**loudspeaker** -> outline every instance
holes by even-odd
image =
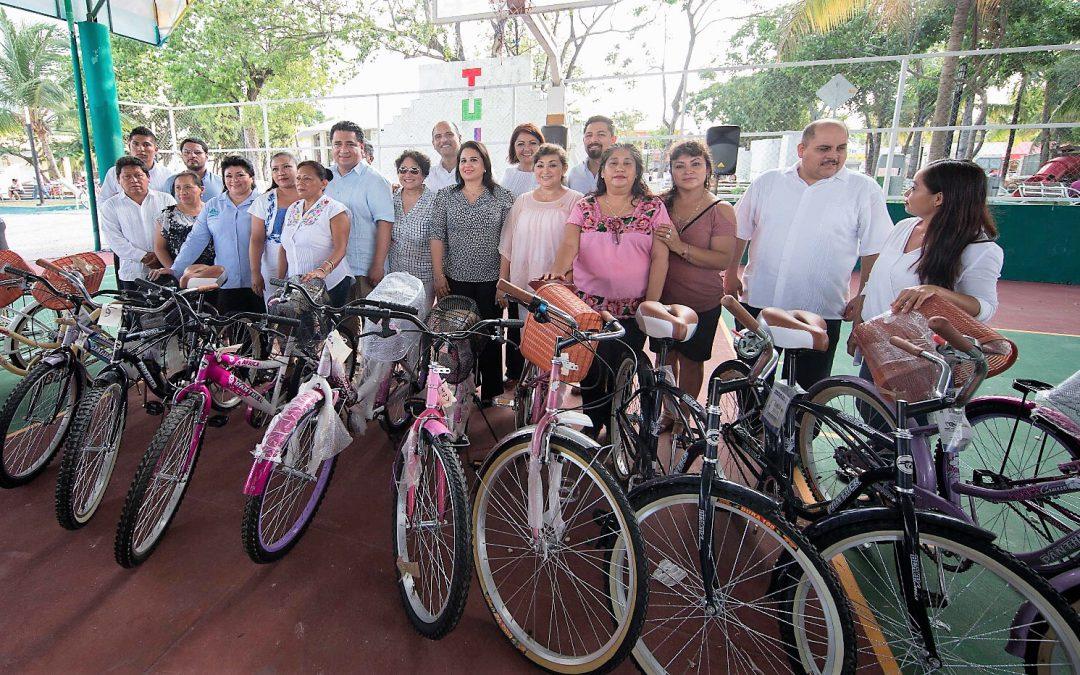
[[[710,126],[706,133],[706,143],[709,149],[713,165],[715,175],[731,175],[735,173],[740,139],[740,127],[733,125]]]
[[[568,127],[561,125],[544,125],[541,130],[546,142],[556,144],[566,149],[568,140]]]

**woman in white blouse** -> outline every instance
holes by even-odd
[[[278,266],[281,243],[281,235],[288,208],[299,199],[296,188],[296,172],[297,160],[290,152],[278,152],[271,157],[271,170],[272,184],[269,190],[256,198],[249,209],[252,221],[251,236],[249,247],[249,262],[252,273],[252,290],[268,301],[279,289],[269,285],[269,279],[278,277]]]
[[[341,203],[324,195],[324,191],[332,175],[326,168],[316,161],[309,160],[298,163],[296,173],[296,188],[299,198],[287,211],[281,237],[282,248],[279,254],[279,272],[281,276],[299,275],[306,281],[316,278],[324,280],[332,304],[339,306],[346,304],[353,279],[353,275],[345,258],[350,229],[348,209]]]
[[[943,297],[983,323],[995,314],[998,305],[997,284],[1003,262],[1003,251],[995,242],[997,230],[987,205],[987,178],[982,168],[970,161],[946,159],[930,164],[915,175],[912,187],[905,193],[905,209],[914,217],[898,222],[886,240],[856,307],[855,324],[887,312],[902,313],[918,309],[931,296]],[[853,343],[849,342],[849,351],[853,350]]]
[[[515,198],[538,187],[534,171],[534,162],[536,158],[536,152],[545,141],[542,132],[534,123],[524,123],[517,126],[512,132],[507,160],[512,164],[506,170],[500,185],[511,192]]]

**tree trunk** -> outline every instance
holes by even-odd
[[[978,118],[974,122],[974,124],[981,126],[986,124],[988,115],[989,102],[987,93],[984,88],[979,94],[980,106],[980,110]],[[970,159],[976,157],[983,147],[986,137],[987,132],[983,130],[973,132],[973,146]]]
[[[868,133],[866,139],[866,155],[864,165],[864,172],[871,176],[876,176],[878,163],[880,155],[880,145],[881,135],[877,133]]]
[[[947,57],[943,59],[933,117],[931,126],[950,126],[953,95],[956,85],[956,72],[959,62],[959,57]],[[946,51],[961,51],[973,0],[956,0],[954,14]],[[944,157],[948,150],[946,143],[950,134],[945,131],[934,131],[932,137],[928,160],[932,161]]]
[[[1042,129],[1039,136],[1040,150],[1040,167],[1044,165],[1049,161],[1051,152],[1052,130],[1048,129]],[[1049,76],[1044,86],[1044,96],[1042,112],[1040,119],[1042,124],[1046,124],[1050,121],[1052,106],[1052,86]]]
[[[1002,181],[1005,181],[1009,173],[1012,150],[1015,141],[1016,129],[1011,127],[1008,134],[1008,139],[1002,163],[1001,172]],[[1010,124],[1014,126],[1018,123],[1022,101],[1027,82],[1027,73],[1023,72],[1018,87]]]
[[[39,165],[43,159],[42,172],[47,180],[58,180],[61,176],[51,145],[49,131],[38,112],[31,110],[31,127],[38,147]]]

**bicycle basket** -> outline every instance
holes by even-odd
[[[531,313],[526,319],[522,335],[520,350],[524,358],[535,365],[543,372],[550,372],[556,341],[569,335],[571,331],[556,317],[545,323],[538,322]],[[579,298],[573,286],[558,282],[532,282],[535,293],[547,302],[574,317],[580,330],[587,331],[598,330],[602,325],[600,315]],[[565,352],[577,368],[564,375],[562,381],[572,383],[580,382],[586,375],[595,356],[590,344],[573,344]]]
[[[419,343],[420,333],[412,323],[398,319],[391,319],[389,323],[391,329],[397,332],[392,336],[385,338],[374,335],[365,335],[362,340],[361,349],[364,358],[380,362],[391,363],[401,360]],[[387,302],[416,308],[418,320],[425,320],[427,309],[427,298],[423,282],[413,276],[403,272],[394,272],[386,275],[367,297],[368,300]],[[381,330],[380,322],[365,320],[363,334]]]
[[[271,299],[268,305],[268,313],[275,316],[297,319],[302,324],[291,329],[291,334],[298,342],[301,348],[307,351],[326,337],[329,327],[325,323],[321,312],[312,305],[300,290],[284,288]],[[329,299],[323,280],[315,279],[301,283],[299,277],[292,277],[289,281],[302,285],[312,299],[321,304],[327,303]]]
[[[865,322],[854,328],[854,338],[862,353],[876,385],[883,394],[891,398],[911,401],[924,400],[932,396],[939,369],[927,360],[909,354],[891,345],[888,339],[895,334],[931,352],[934,348],[933,334],[928,325],[929,317],[940,316],[945,318],[961,333],[975,339],[987,357],[989,377],[1005,371],[1016,361],[1017,351],[1014,343],[972,317],[949,301],[932,296],[917,310],[901,315],[895,315],[889,312]],[[960,387],[967,383],[975,372],[971,360],[953,360],[953,387]]]
[[[11,274],[0,274],[0,307],[7,307],[24,295],[25,291],[22,277]],[[32,271],[23,258],[13,250],[0,250],[0,265],[5,265],[28,272]]]
[[[95,253],[81,253],[52,260],[53,264],[65,270],[80,274],[87,291],[92,294],[99,290],[106,268],[104,260]],[[74,305],[63,297],[56,295],[40,282],[33,284],[32,294],[43,306],[55,310],[71,309]],[[45,268],[41,275],[58,290],[65,293],[78,294],[74,286],[56,272]]]
[[[476,301],[464,296],[449,295],[440,299],[427,317],[426,325],[432,331],[438,333],[447,333],[467,330],[473,327],[480,319]],[[449,373],[443,375],[443,379],[450,384],[457,384],[465,380],[472,374],[475,363],[475,356],[484,338],[479,335],[467,339],[442,341],[437,345],[438,353],[436,357],[439,364],[450,369]]]

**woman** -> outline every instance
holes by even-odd
[[[996,285],[1003,265],[1003,251],[995,242],[997,229],[987,206],[987,178],[982,168],[970,161],[945,159],[930,164],[918,172],[905,196],[905,208],[913,217],[898,222],[884,243],[862,294],[855,304],[854,320],[856,324],[889,311],[903,313],[919,309],[928,298],[937,296],[949,301],[980,321],[987,322],[996,312],[998,301]],[[864,363],[862,376],[869,379],[869,371]],[[852,353],[855,345],[849,338],[848,349]]]
[[[670,154],[669,165],[673,186],[664,199],[672,224],[658,227],[658,238],[669,250],[669,268],[661,300],[664,304],[679,304],[691,307],[698,315],[697,328],[691,340],[675,344],[666,361],[672,368],[679,386],[694,397],[698,396],[703,381],[704,363],[711,358],[713,343],[721,314],[720,302],[723,296],[723,279],[719,273],[727,267],[734,249],[736,229],[735,211],[732,205],[717,198],[707,190],[707,184],[713,170],[709,151],[700,141],[692,140],[675,145]]]
[[[406,150],[395,161],[399,187],[394,192],[395,221],[393,225],[388,260],[389,272],[405,272],[423,281],[429,304],[435,299],[429,236],[435,193],[424,184],[432,165],[424,153],[414,150]]]
[[[249,210],[252,222],[251,240],[249,246],[249,265],[252,271],[252,290],[267,300],[275,294],[276,289],[268,287],[267,280],[281,277],[278,269],[281,235],[287,209],[299,199],[296,188],[296,158],[289,152],[277,152],[271,159],[271,175],[273,181],[269,190],[255,199]]]
[[[298,163],[296,171],[296,188],[299,199],[288,208],[283,226],[278,267],[282,276],[300,275],[305,282],[314,279],[323,279],[332,304],[337,307],[346,304],[353,281],[353,274],[345,257],[348,243],[350,228],[349,213],[345,205],[324,195],[324,191],[332,176],[331,172],[318,162],[309,160]]]
[[[173,195],[178,203],[165,208],[155,219],[154,251],[163,268],[172,268],[174,260],[190,233],[204,206],[202,201],[203,187],[202,179],[195,171],[186,170],[176,175],[173,182]],[[202,265],[212,265],[214,260],[214,246],[209,243],[193,264]],[[166,269],[153,269],[148,274],[149,280],[157,280],[164,273]]]
[[[547,277],[571,280],[585,302],[595,309],[610,311],[623,325],[627,333],[622,341],[634,349],[642,349],[645,335],[635,326],[634,313],[642,300],[660,300],[668,269],[668,247],[657,243],[657,228],[671,224],[664,202],[652,194],[643,179],[644,161],[636,146],[623,143],[610,146],[601,156],[597,190],[580,200],[571,212],[552,270]],[[611,380],[606,369],[616,367],[623,346],[617,340],[600,343],[592,366],[581,386],[586,411],[593,422],[592,433],[597,435],[610,416]]]
[[[467,141],[459,147],[457,158],[457,182],[440,190],[436,195],[430,234],[430,245],[435,291],[438,298],[453,293],[476,300],[481,319],[495,319],[503,314],[496,300],[496,286],[500,272],[499,244],[503,226],[514,201],[514,195],[494,182],[490,157],[484,145],[476,141]],[[496,397],[503,393],[501,348],[493,341],[487,341],[483,350],[478,356],[480,363],[481,404],[486,407]]]
[[[508,159],[511,165],[505,171],[501,185],[517,197],[535,188],[537,184],[536,178],[533,168],[536,153],[545,140],[541,131],[533,123],[523,123],[516,127],[511,136]]]
[[[186,269],[195,262],[209,243],[214,245],[214,265],[223,268],[227,278],[219,291],[216,303],[219,311],[224,313],[241,311],[256,312],[266,311],[263,298],[252,291],[252,279],[249,255],[251,220],[248,210],[254,200],[254,169],[250,162],[242,157],[233,155],[224,157],[220,163],[225,191],[205,204],[190,233],[166,274],[182,273],[181,286],[185,285],[190,271]]]

